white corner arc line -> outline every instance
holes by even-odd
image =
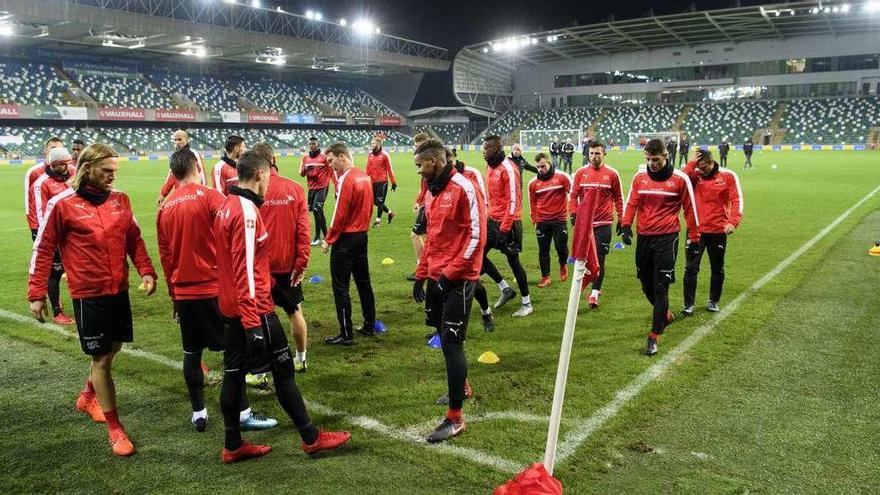
[[[523,463],[517,462],[487,453],[475,449],[447,444],[429,445],[424,437],[404,430],[395,426],[385,424],[371,417],[354,415],[325,406],[308,399],[307,404],[313,411],[329,416],[339,417],[352,424],[395,440],[414,444],[449,455],[469,460],[474,463],[490,467],[502,472],[515,473],[522,469]],[[34,319],[11,311],[0,309],[0,318],[34,326],[70,338],[78,338],[76,332],[69,331],[58,325],[50,323],[40,323]],[[178,370],[182,370],[182,362],[174,360],[162,355],[124,345],[120,352],[147,360]]]
[[[587,439],[607,422],[618,414],[622,408],[648,385],[660,376],[680,357],[691,349],[740,306],[748,298],[767,284],[821,240],[880,190],[878,186],[844,212],[800,247],[740,294],[710,320],[696,329],[677,346],[664,355],[661,359],[639,375],[626,386],[618,391],[613,399],[595,412],[592,416],[576,425],[559,445],[557,449],[557,464],[561,464],[577,450]]]

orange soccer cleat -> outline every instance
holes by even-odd
[[[115,455],[124,457],[129,456],[135,453],[135,448],[133,444],[129,439],[124,429],[118,428],[120,429],[112,429],[108,430],[109,440],[113,454]]]
[[[266,445],[252,444],[244,441],[239,448],[234,450],[223,449],[221,458],[222,458],[223,463],[228,464],[241,461],[252,458],[260,457],[266,455],[271,452],[272,446]]]
[[[334,432],[320,431],[317,439],[313,443],[309,444],[302,442],[301,446],[303,451],[308,454],[315,454],[324,451],[335,449],[348,442],[351,436],[350,432],[344,431],[338,432]]]
[[[550,286],[552,282],[549,276],[543,276],[537,285],[537,287],[542,288],[544,288]]]
[[[60,312],[53,317],[53,322],[60,325],[70,325],[74,324],[74,320],[66,314],[62,312]]]
[[[568,266],[566,265],[560,265],[560,271],[559,280],[561,281],[565,281],[568,279],[569,273]]]
[[[86,395],[85,393],[81,392],[76,402],[75,408],[79,411],[86,413],[94,422],[101,423],[105,423],[106,421],[101,407],[96,396],[94,395]]]

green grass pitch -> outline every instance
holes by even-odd
[[[28,321],[25,284],[31,244],[21,205],[23,166],[0,167],[0,182],[7,193],[0,198],[0,406],[4,426],[0,441],[0,486],[3,492],[236,493],[277,492],[329,494],[378,493],[388,494],[489,493],[521,467],[542,459],[568,288],[563,282],[539,290],[535,229],[526,225],[523,259],[529,276],[536,313],[523,321],[509,317],[517,305],[513,302],[496,314],[496,332],[484,334],[475,313],[466,347],[475,398],[464,405],[469,430],[438,449],[418,442],[441,418],[444,409],[433,402],[446,389],[441,352],[425,346],[422,308],[412,301],[406,277],[416,262],[409,237],[418,180],[410,155],[392,154],[400,188],[388,197],[397,219],[370,232],[371,271],[379,318],[388,325],[388,333],[343,349],[323,346],[322,338],[338,332],[329,282],[329,257],[314,250],[307,275],[323,275],[324,283],[306,285],[304,309],[309,325],[309,373],[296,376],[317,425],[354,431],[350,447],[313,459],[299,451],[299,438],[271,394],[252,392],[253,407],[280,419],[279,428],[244,436],[276,448],[267,458],[229,466],[220,463],[223,432],[218,387],[208,388],[209,428],[204,434],[194,432],[181,372],[173,366],[181,357],[180,341],[163,281],[154,297],[132,290],[136,349],[167,361],[122,354],[114,367],[120,414],[139,452],[130,459],[113,458],[106,443],[106,430],[72,408],[88,366],[76,340]],[[600,424],[556,466],[567,493],[622,493],[871,492],[880,478],[878,465],[880,366],[874,350],[880,314],[876,285],[880,259],[867,256],[869,245],[880,236],[880,197],[872,196],[722,320],[703,311],[670,327],[654,360],[640,355],[651,314],[635,276],[632,247],[609,254],[602,306],[593,312],[582,304],[573,351],[560,442],[597,415],[629,384],[705,324],[711,331]],[[745,198],[745,221],[729,242],[723,306],[745,291],[878,186],[876,152],[766,152],[755,154],[753,171],[741,171],[742,155],[733,152],[729,163],[740,177]],[[167,171],[165,162],[123,162],[117,186],[131,197],[157,270],[154,199]],[[613,152],[607,161],[621,173],[625,191],[641,159],[640,154]],[[679,260],[677,283],[670,288],[671,310],[680,311],[684,259]],[[708,287],[708,265],[703,264],[697,302],[704,305]],[[475,358],[488,349],[502,358],[498,365],[480,365]],[[299,159],[280,159],[282,175],[294,176]],[[484,169],[477,152],[462,152],[462,160]],[[512,284],[512,276],[502,257],[492,256]],[[220,369],[220,355],[207,353],[210,368]],[[379,264],[386,256],[396,261],[391,267]],[[499,291],[490,281],[487,286],[493,299]]]

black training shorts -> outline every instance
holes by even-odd
[[[516,220],[512,223],[510,231],[507,237],[503,238],[500,229],[500,222],[490,218],[487,222],[487,231],[486,252],[490,249],[497,249],[506,255],[511,254],[517,254],[522,252],[522,242],[523,234],[522,223],[520,220]]]
[[[664,282],[670,284],[675,282],[675,265],[677,257],[679,233],[657,235],[639,235],[637,239],[635,258],[637,271],[637,277],[643,280],[651,276],[654,283]]]
[[[175,301],[177,307],[183,350],[189,353],[198,353],[207,348],[212,351],[222,351],[224,347],[224,321],[218,307],[217,297],[212,298],[179,300]]]
[[[81,346],[84,353],[91,356],[98,356],[110,353],[113,348],[113,344],[117,342],[133,342],[133,329],[131,308],[127,290],[115,295],[78,299],[73,299],[75,318]]]
[[[224,367],[226,371],[236,371],[243,370],[255,374],[270,371],[274,365],[288,363],[291,359],[291,354],[285,332],[276,314],[272,312],[261,316],[261,324],[264,334],[264,338],[269,341],[265,352],[257,354],[248,351],[246,332],[250,331],[243,328],[240,318],[224,318],[226,323],[225,334]]]
[[[307,195],[307,200],[308,210],[312,212],[323,209],[327,197],[328,191],[328,187],[318,189],[309,189]]]
[[[463,343],[466,339],[467,326],[477,281],[466,281],[446,282],[450,285],[441,289],[435,281],[429,280],[427,284],[425,305],[426,317],[426,325],[440,330],[441,341],[447,343]]]
[[[274,281],[271,291],[272,300],[276,306],[281,308],[289,315],[295,314],[298,310],[298,305],[304,301],[302,283],[291,288],[291,274],[272,274]]]

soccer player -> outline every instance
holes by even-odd
[[[550,250],[551,242],[555,244],[559,265],[560,281],[567,281],[568,273],[567,265],[568,255],[568,234],[566,208],[567,198],[571,189],[571,179],[565,173],[555,170],[546,154],[540,152],[535,156],[538,172],[537,176],[528,183],[531,221],[536,228],[536,233],[539,249],[539,263],[542,277],[538,285],[540,289],[551,285],[550,272]]]
[[[680,226],[678,215],[679,210],[694,213],[685,215],[689,239],[693,242],[699,242],[699,220],[693,202],[693,189],[688,176],[678,169],[670,162],[663,142],[659,139],[652,139],[647,142],[644,150],[647,166],[645,170],[641,170],[634,176],[620,224],[620,234],[625,244],[631,244],[633,219],[637,217],[637,227],[638,237],[635,256],[637,275],[640,280],[643,292],[653,307],[652,326],[647,339],[645,354],[651,356],[657,353],[657,343],[664,330],[674,318],[668,307],[668,285],[675,282],[675,263],[677,255]]]
[[[388,208],[385,204],[387,197],[389,179],[391,183],[391,191],[396,191],[397,187],[389,154],[382,149],[382,140],[378,137],[374,137],[371,142],[371,151],[367,157],[365,172],[372,180],[372,187],[374,202],[377,209],[377,216],[374,222],[374,226],[380,226],[383,212],[388,213],[388,223],[390,224],[395,216],[395,213]]]
[[[674,164],[676,160],[678,144],[674,138],[671,137],[667,139],[666,147],[669,159]]]
[[[294,423],[302,439],[301,448],[308,454],[336,448],[347,442],[351,435],[347,432],[326,432],[318,430],[311,422],[300,392],[295,383],[291,355],[284,330],[275,312],[271,296],[270,251],[267,230],[259,211],[270,180],[270,164],[256,152],[250,151],[240,155],[237,165],[238,185],[229,186],[228,195],[213,223],[217,250],[228,254],[217,258],[220,290],[219,308],[226,321],[223,383],[221,393],[221,408],[224,416],[225,434],[222,462],[231,463],[268,454],[272,447],[244,442],[241,437],[239,409],[247,372],[257,373],[271,371],[278,402]]]
[[[294,370],[298,372],[306,372],[307,325],[302,310],[303,294],[302,283],[308,264],[310,252],[310,224],[305,192],[301,186],[293,181],[279,175],[275,157],[272,147],[266,143],[258,143],[252,149],[270,162],[270,179],[260,211],[269,234],[270,269],[274,282],[271,293],[275,305],[283,309],[288,316],[290,322],[291,334],[295,345]]]
[[[76,139],[72,141],[70,150],[72,158],[74,165],[76,164],[82,151],[85,147],[85,142],[79,139]]]
[[[719,162],[720,167],[727,168],[727,161],[728,155],[730,148],[729,142],[725,139],[720,143],[719,148],[720,164]]]
[[[373,336],[375,323],[375,301],[370,279],[368,259],[368,235],[373,203],[373,188],[370,176],[354,166],[352,157],[347,147],[341,143],[336,143],[324,152],[338,177],[337,196],[330,227],[322,245],[323,252],[327,253],[332,245],[330,264],[333,292],[340,333],[325,340],[328,345],[350,345],[354,344],[350,294],[349,296],[350,279],[354,278],[361,306],[364,325],[357,331],[366,336]]]
[[[324,204],[326,200],[330,181],[336,186],[336,177],[325,156],[321,151],[318,139],[314,136],[309,138],[308,145],[308,154],[302,156],[300,168],[300,176],[306,177],[308,190],[308,211],[314,215],[315,229],[314,239],[311,243],[312,246],[318,246],[323,236],[326,236],[327,224],[324,209]]]
[[[557,137],[554,136],[550,144],[549,149],[550,154],[552,159],[552,164],[555,168],[559,166],[559,156],[562,148],[562,144]]]
[[[414,300],[425,303],[426,324],[435,328],[440,336],[446,367],[448,395],[448,408],[444,419],[427,438],[428,443],[439,443],[463,432],[466,427],[462,413],[467,377],[467,363],[464,351],[467,327],[475,284],[480,275],[483,245],[486,241],[486,210],[482,197],[471,180],[464,177],[447,161],[445,150],[439,140],[429,140],[416,148],[415,161],[434,198],[427,207],[428,227],[427,239],[413,289]],[[426,278],[428,282],[427,291],[423,289]]]
[[[616,210],[618,222],[618,236],[621,232],[620,225],[623,209],[622,188],[619,175],[616,170],[605,163],[606,151],[605,146],[602,142],[594,141],[588,151],[589,164],[581,168],[575,173],[569,201],[569,209],[573,226],[575,222],[575,215],[580,201],[591,187],[596,189],[596,201],[593,225],[595,243],[600,270],[592,285],[592,289],[588,297],[589,306],[594,309],[599,306],[599,301],[605,276],[605,260],[610,250],[612,235],[611,228]]]
[[[92,358],[90,376],[76,403],[76,408],[90,416],[94,422],[106,422],[112,453],[119,456],[130,456],[135,450],[118,417],[115,387],[111,372],[112,361],[124,342],[131,342],[133,338],[131,310],[128,293],[128,266],[126,256],[131,258],[142,281],[141,286],[149,296],[156,290],[156,274],[132,211],[128,196],[112,187],[118,172],[118,156],[114,149],[104,144],[93,144],[82,151],[76,175],[71,181],[71,187],[50,200],[35,242],[29,272],[28,298],[31,312],[38,321],[44,321],[46,292],[55,249],[59,247],[67,268],[69,289],[73,302],[80,342],[83,352]]]
[[[36,239],[38,231],[46,204],[50,198],[44,196],[40,198],[34,193],[42,190],[41,186],[35,189],[34,184],[47,174],[51,168],[50,164],[52,160],[49,156],[57,149],[64,149],[62,140],[57,137],[51,137],[44,144],[44,159],[29,168],[25,175],[24,182],[24,196],[26,217],[31,233],[32,241]],[[67,325],[75,323],[64,311],[60,299],[60,281],[64,273],[59,254],[56,253],[48,281],[48,294],[53,313],[53,319],[55,323]],[[67,173],[67,164],[58,162],[56,166],[61,173]],[[60,158],[64,155],[56,155]]]
[[[745,157],[744,169],[748,169],[752,168],[751,158],[754,150],[754,145],[751,138],[748,138],[746,142],[745,142],[743,146],[743,150]]]
[[[200,182],[203,186],[207,184],[205,174],[203,161],[201,155],[190,147],[189,140],[189,136],[187,132],[181,129],[174,132],[172,137],[175,144],[176,150],[188,149],[194,153],[197,158],[197,168]],[[156,202],[157,206],[160,206],[169,193],[176,187],[177,183],[170,169]]]
[[[520,175],[520,179],[522,182],[522,176],[524,169],[537,174],[538,170],[535,166],[530,164],[522,154],[522,147],[518,142],[512,145],[511,155],[508,158],[515,164],[516,164]]]
[[[225,201],[222,194],[201,184],[197,166],[198,158],[190,149],[181,149],[171,154],[169,167],[176,180],[176,187],[159,209],[156,222],[159,253],[169,292],[180,327],[183,351],[183,374],[192,406],[191,422],[197,431],[205,431],[208,415],[204,399],[204,375],[201,364],[203,350],[220,351],[224,349],[224,322],[217,303],[219,291],[215,240],[211,225]],[[277,421],[254,412],[249,407],[247,395],[243,393],[240,409],[241,429],[260,430],[277,426]]]
[[[742,220],[744,202],[738,176],[728,169],[721,169],[718,163],[713,160],[711,152],[698,149],[694,160],[687,164],[684,171],[692,180],[696,201],[696,211],[699,216],[699,242],[688,244],[686,248],[686,266],[684,280],[684,316],[689,316],[693,314],[698,275],[704,250],[708,253],[711,270],[709,297],[707,309],[712,312],[720,311],[719,304],[725,275],[724,264],[728,236],[734,233]]]
[[[221,158],[214,166],[212,170],[212,182],[214,189],[223,194],[228,195],[229,188],[238,184],[238,178],[236,168],[236,163],[239,157],[246,151],[245,142],[241,136],[233,135],[228,135],[224,144],[224,152]]]
[[[681,167],[682,163],[686,163],[690,148],[689,138],[687,134],[682,134],[680,140],[678,144],[678,166]],[[673,167],[675,164],[673,160]]]
[[[522,249],[522,232],[521,215],[522,203],[520,181],[516,165],[505,157],[500,137],[492,135],[485,138],[482,150],[484,159],[488,165],[487,184],[488,201],[489,205],[488,210],[487,239],[484,250],[485,256],[493,248],[504,253],[516,279],[517,284],[522,296],[522,304],[520,309],[513,313],[513,317],[524,317],[532,314],[534,310],[530,299],[527,275],[519,259],[519,254]],[[484,265],[483,270],[497,282],[503,293],[494,307],[498,309],[516,294],[502,278],[499,283]],[[496,276],[500,277],[495,268]]]
[[[564,172],[570,174],[572,171],[572,165],[573,155],[575,152],[575,147],[572,142],[571,138],[568,138],[561,148],[561,155],[563,163]]]

